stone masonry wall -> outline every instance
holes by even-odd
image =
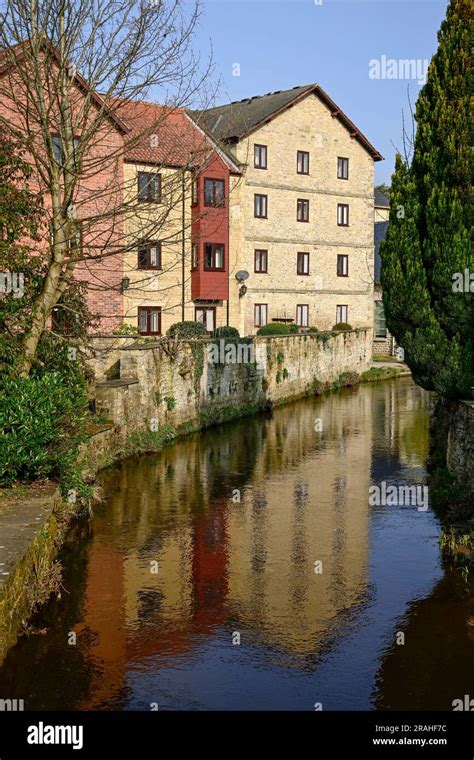
[[[460,401],[452,412],[450,419],[447,448],[447,462],[448,468],[458,482],[466,485],[474,493],[474,402]]]
[[[229,354],[237,349],[234,344],[205,341],[176,342],[165,339],[153,344],[125,345],[101,354],[101,359],[92,363],[97,379],[95,398],[97,414],[112,421],[121,438],[141,430],[157,429],[166,424],[176,427],[191,422],[205,425],[219,418],[219,413],[228,412],[227,416],[232,416],[239,410],[251,409],[309,395],[320,389],[322,384],[332,384],[344,371],[361,373],[371,367],[372,330],[365,329],[341,334],[283,336],[274,338],[256,337],[253,344],[239,343],[240,350],[254,350],[254,355],[241,355],[240,361],[227,363],[236,357]],[[208,353],[210,344],[218,345],[221,354],[218,361]]]

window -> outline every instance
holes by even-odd
[[[254,269],[255,273],[268,273],[268,251],[266,250],[256,249],[254,252]]]
[[[267,318],[267,304],[254,304],[254,323],[255,327],[261,327],[267,324],[268,319]]]
[[[54,158],[58,165],[63,166],[65,157],[64,155],[63,142],[61,136],[57,134],[52,134],[52,142]],[[79,144],[79,138],[74,138],[73,144],[75,152]]]
[[[337,209],[337,222],[338,226],[349,226],[349,206],[346,204],[338,204]]]
[[[297,151],[297,174],[309,174],[309,159],[310,153],[303,151]]]
[[[309,275],[309,260],[310,254],[307,252],[297,252],[297,275]]]
[[[380,299],[374,303],[375,310],[374,317],[374,324],[375,338],[387,338],[387,333],[386,322],[383,303]]]
[[[309,222],[309,200],[299,199],[297,201],[297,222]]]
[[[267,218],[268,202],[268,195],[256,194],[254,196],[254,216],[257,218]]]
[[[138,329],[140,334],[145,335],[161,335],[161,307],[156,307],[147,306],[143,307],[138,307]]]
[[[158,241],[142,241],[138,248],[138,269],[161,269],[161,243]]]
[[[254,167],[260,169],[267,169],[267,146],[255,144],[254,147]]]
[[[337,167],[337,177],[340,179],[348,180],[349,176],[349,159],[344,157],[338,157],[337,162],[338,160]]]
[[[222,244],[204,243],[204,270],[224,270],[224,245]]]
[[[197,178],[192,179],[191,196],[191,201],[192,205],[196,205],[198,202],[198,198],[199,182]]]
[[[336,324],[345,323],[349,322],[348,321],[348,309],[347,305],[337,305],[336,310]]]
[[[296,306],[296,324],[301,327],[308,327],[309,321],[309,306],[306,304],[301,304]]]
[[[337,255],[337,277],[348,277],[348,255]]]
[[[215,307],[195,307],[195,321],[203,324],[208,332],[211,332],[215,330],[215,325],[216,319],[215,317],[216,311]]]
[[[225,195],[225,184],[224,180],[218,179],[205,178],[204,183],[204,205],[209,206],[220,207],[224,205]]]
[[[199,248],[198,243],[193,243],[192,245],[191,256],[191,267],[192,271],[194,271],[198,269],[199,252]]]
[[[145,202],[154,202],[158,203],[161,202],[161,174],[142,172],[138,172],[138,200]]]

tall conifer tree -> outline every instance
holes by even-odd
[[[474,381],[474,261],[472,249],[472,160],[471,8],[469,0],[452,0],[438,34],[439,47],[430,64],[426,83],[420,93],[414,113],[417,125],[411,164],[397,154],[395,171],[392,178],[390,222],[386,242],[381,246],[383,296],[388,328],[405,351],[405,357],[417,384],[451,398],[469,398]]]

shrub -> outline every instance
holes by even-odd
[[[128,335],[138,335],[138,329],[136,325],[132,325],[127,323],[122,323],[119,327],[114,330],[113,333],[115,335],[127,336]]]
[[[352,331],[353,329],[351,325],[347,323],[338,323],[333,326],[332,330],[335,331]]]
[[[177,337],[183,339],[189,339],[207,336],[207,332],[205,327],[201,322],[191,321],[183,321],[171,325],[167,331],[167,335],[171,337]]]
[[[299,326],[294,323],[290,323],[288,326],[289,328],[289,332],[290,334],[294,334],[299,333],[300,330]]]
[[[296,332],[299,329],[294,325],[287,325],[289,324],[274,322],[276,323],[269,323],[261,327],[257,331],[257,335],[262,335],[266,336],[271,335],[281,335],[290,334],[295,331],[290,329],[290,327],[296,327]]]
[[[319,331],[317,327],[315,326],[311,326],[308,328],[308,332],[311,333],[318,333]]]
[[[0,383],[0,484],[6,486],[19,479],[24,481],[51,477],[70,484],[71,472],[74,467],[78,448],[84,437],[84,424],[87,414],[87,399],[84,387],[77,384],[69,384],[57,373],[50,373],[42,376],[21,378],[5,377]]]
[[[218,339],[223,338],[240,338],[239,330],[237,328],[230,326],[220,326],[214,331],[213,336]]]

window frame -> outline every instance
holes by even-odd
[[[336,324],[348,324],[348,305],[346,304],[337,304],[336,309]],[[342,319],[338,320],[338,310],[340,309],[345,309],[345,319]]]
[[[349,180],[349,157],[337,156],[337,178],[343,180]],[[346,172],[343,170],[345,166]],[[341,172],[339,171],[341,166]],[[343,175],[346,173],[346,176]],[[338,162],[342,162],[341,164]]]
[[[254,144],[254,168],[261,170],[267,170],[268,166],[268,146],[263,144]],[[260,162],[262,153],[263,153],[264,157],[264,165],[261,163],[257,163],[257,154]]]
[[[203,267],[204,271],[219,272],[225,271],[225,244],[223,243],[203,242]],[[211,246],[211,259],[214,263],[215,259],[215,248],[222,248],[222,267],[208,266],[206,262],[206,246]]]
[[[268,249],[254,249],[254,273],[262,274],[263,273],[268,273]],[[257,254],[263,254],[265,265],[263,269],[261,265],[262,261],[262,255],[260,255],[260,268],[257,268]]]
[[[162,270],[162,246],[161,241],[153,240],[142,240],[138,245],[137,269],[141,271],[146,270],[153,270],[155,271]],[[150,262],[151,260],[151,248],[155,246],[158,250],[158,265],[153,265],[149,263],[145,266],[140,266],[140,248],[147,248],[147,261]]]
[[[191,271],[197,271],[199,267],[199,243],[193,242],[191,245]]]
[[[140,335],[156,335],[161,336],[162,320],[162,306],[139,306],[137,311],[138,331]],[[150,330],[151,320],[151,315],[154,311],[158,312],[158,331],[154,331]],[[142,312],[146,312],[147,316],[147,329],[144,333],[140,329],[140,316]]]
[[[143,203],[155,203],[159,204],[162,200],[162,177],[161,173],[148,172],[144,171],[137,171],[137,181],[138,189],[137,196],[138,202]],[[157,189],[157,198],[153,197],[150,191],[151,184],[149,179],[147,183],[148,193],[146,197],[140,196],[140,177],[144,176],[150,178],[148,177],[153,177],[158,184]]]
[[[254,327],[258,328],[265,326],[268,322],[268,303],[254,303]],[[262,308],[266,309],[265,310],[265,319],[266,321],[262,323],[261,318],[262,312]],[[257,312],[259,315],[259,322],[257,322]]]
[[[268,219],[268,195],[259,193],[254,193],[254,218],[261,219]],[[265,214],[257,214],[257,199],[265,199],[264,203],[265,209]]]
[[[349,256],[346,254],[337,254],[336,272],[338,277],[349,277]],[[339,266],[341,260],[342,262],[342,267]],[[345,267],[343,266],[345,261]],[[346,270],[344,273],[344,269]]]
[[[199,322],[205,326],[207,332],[213,332],[216,328],[216,306],[203,306],[195,305],[194,320],[195,322]],[[211,312],[213,315],[213,326],[211,330],[208,330],[207,325],[207,321],[206,319],[202,321],[197,319],[196,311]]]
[[[56,163],[60,168],[64,168],[64,153],[62,136],[58,132],[54,132],[50,134],[53,146],[53,156]],[[79,145],[80,141],[80,137],[73,137],[74,155],[74,164],[76,157],[76,150]],[[59,162],[56,155],[55,148],[55,140],[59,140],[58,148],[61,152],[61,159]]]
[[[296,167],[297,171],[297,174],[304,175],[310,175],[310,153],[307,151],[297,150],[297,163]],[[301,170],[300,172],[299,168],[299,160],[301,156],[301,161],[304,170],[305,160],[307,164],[307,171]]]
[[[310,253],[303,251],[297,251],[297,263],[296,272],[298,276],[309,276],[310,272]],[[304,266],[300,268],[300,259],[304,262],[307,261],[307,271],[304,271]]]
[[[198,204],[199,200],[199,177],[193,177],[191,185],[191,204],[192,206],[196,206]]]
[[[295,324],[299,327],[305,328],[309,327],[309,304],[296,304],[296,315]],[[298,319],[299,310],[301,310],[300,314],[306,313],[306,324],[303,324],[303,321],[299,322]],[[303,310],[304,309],[307,311],[303,312]]]
[[[388,335],[388,331],[386,323],[386,318],[382,299],[378,299],[374,301],[374,339],[386,339]],[[379,316],[377,313],[377,308],[380,303],[379,312],[380,310],[380,306],[383,316],[384,332],[382,335],[377,329],[378,320]]]
[[[208,177],[204,177],[204,206],[211,208],[221,208],[225,206],[226,196],[225,184],[225,180],[221,178]],[[207,201],[207,187],[208,183],[212,183],[212,201],[210,202]],[[217,198],[216,188],[217,184],[222,186],[222,196],[220,202]]]
[[[344,227],[350,227],[349,207],[350,209],[349,204],[341,203],[337,203],[337,226]],[[340,209],[341,211],[341,218],[344,220],[345,216],[347,221],[341,221],[340,223]]]
[[[297,222],[304,223],[309,223],[309,211],[310,207],[309,203],[309,199],[299,198],[297,200]],[[302,212],[306,209],[306,215]],[[301,216],[307,218],[298,218]],[[301,214],[299,213],[301,209]]]

